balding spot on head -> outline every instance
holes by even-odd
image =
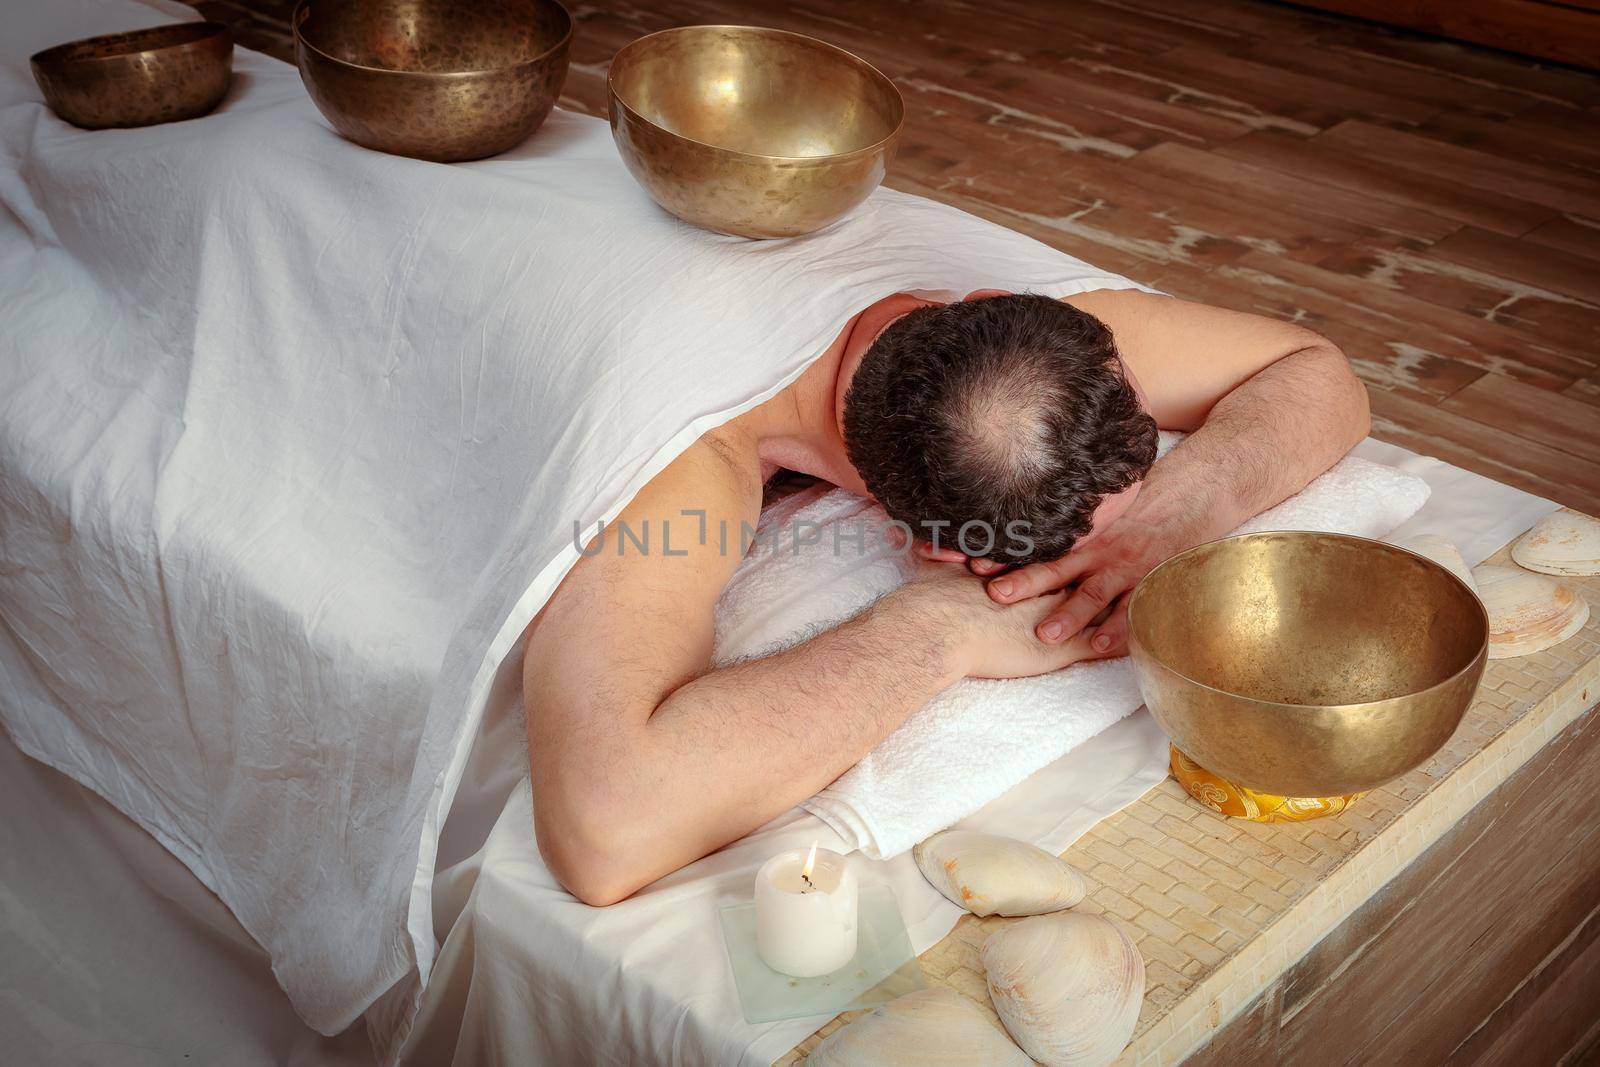
[[[1013,486],[1035,479],[1048,468],[1051,437],[1050,408],[1058,401],[1048,383],[1025,361],[1018,361],[967,383],[939,413],[956,445],[952,474],[975,488],[984,484]]]

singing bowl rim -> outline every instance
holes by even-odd
[[[1170,557],[1154,568],[1138,583],[1129,599],[1128,622],[1129,647],[1165,672],[1198,689],[1233,700],[1246,701],[1261,708],[1293,713],[1306,717],[1324,715],[1418,699],[1458,684],[1463,677],[1481,670],[1487,656],[1490,630],[1488,616],[1480,598],[1462,579],[1436,561],[1412,551],[1380,540],[1353,535],[1310,531],[1280,530],[1237,534],[1205,542]],[[1334,539],[1396,552],[1420,561],[1433,571],[1449,578],[1466,595],[1482,622],[1482,636],[1465,665],[1430,686],[1374,700],[1334,704],[1295,704],[1266,700],[1205,683],[1174,667],[1140,639],[1136,611],[1142,594],[1154,586],[1147,584],[1162,571],[1191,555],[1224,543],[1287,536],[1309,539]],[[1470,700],[1460,709],[1463,716]]]
[[[905,126],[906,110],[903,95],[891,79],[875,66],[851,51],[810,35],[770,27],[718,23],[672,27],[641,36],[626,44],[614,54],[607,72],[607,92],[610,102],[635,120],[685,143],[729,156],[752,161],[786,163],[813,166],[829,166],[882,152],[897,141]],[[705,31],[737,31],[742,34],[798,39],[818,45],[862,69],[872,78],[888,89],[897,111],[891,132],[870,145],[847,152],[808,156],[795,156],[748,152],[697,139],[667,128],[636,109],[619,92],[616,84],[619,62],[630,52],[662,37]]]
[[[29,61],[33,67],[56,73],[77,67],[124,61],[148,54],[174,53],[211,47],[221,38],[231,42],[231,28],[225,24],[203,19],[167,23],[76,39],[47,47],[31,55]],[[147,35],[155,42],[149,46],[99,55],[71,56],[70,51],[120,38],[136,39]],[[186,30],[184,39],[168,42],[161,42],[162,36]],[[191,35],[194,30],[201,31],[196,35]]]
[[[534,3],[553,8],[559,11],[565,19],[565,30],[556,43],[533,57],[497,67],[447,71],[418,71],[368,65],[341,59],[320,48],[307,37],[302,27],[309,17],[312,4],[326,0],[298,0],[290,18],[296,43],[330,64],[351,70],[380,75],[393,75],[407,77],[446,80],[502,74],[545,63],[569,46],[575,34],[576,24],[571,12],[560,0],[533,0]]]

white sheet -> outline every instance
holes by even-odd
[[[433,958],[430,900],[437,836],[486,701],[512,672],[517,637],[576,556],[571,531],[615,514],[635,490],[704,430],[760,402],[798,374],[857,309],[896,289],[1001,286],[1059,295],[1130,284],[1021,236],[929,201],[881,190],[849,220],[803,240],[752,243],[696,231],[659,212],[619,166],[604,123],[558,111],[526,145],[493,160],[447,167],[368,152],[338,138],[315,111],[291,67],[240,49],[235,87],[217,113],[194,121],[135,130],[77,131],[46,111],[26,67],[30,51],[62,40],[158,22],[165,17],[129,0],[60,0],[13,11],[0,50],[0,283],[7,304],[0,342],[0,718],[19,747],[97,790],[178,854],[266,949],[297,1010],[320,1031],[338,1032],[386,993],[398,1021]]]

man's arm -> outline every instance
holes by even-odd
[[[1153,467],[1129,510],[1060,560],[1029,566],[989,581],[991,597],[1010,604],[1076,583],[1078,588],[1039,625],[1039,638],[1048,643],[1087,636],[1097,656],[1123,655],[1126,641],[1126,595],[1148,571],[1171,555],[1228,533],[1243,522],[1296,493],[1366,436],[1369,428],[1367,393],[1338,348],[1314,332],[1287,322],[1130,290],[1092,292],[1071,300],[1110,326],[1121,354],[1143,388],[1150,411],[1162,428],[1189,431],[1189,437]],[[1089,633],[1085,629],[1110,608],[1110,615]]]
[[[550,869],[573,894],[593,905],[609,904],[753,829],[827,785],[942,688],[968,673],[1010,677],[1043,672],[1089,656],[1086,644],[1042,647],[1031,630],[1059,597],[1011,607],[998,606],[962,568],[930,564],[927,576],[887,596],[853,619],[782,654],[710,671],[714,604],[739,561],[739,549],[721,550],[718,526],[728,522],[730,544],[738,546],[740,524],[757,516],[760,488],[756,477],[699,443],[650,483],[620,516],[636,533],[649,523],[652,550],[646,555],[609,528],[596,553],[578,563],[530,629],[525,652],[524,689],[538,843]],[[704,509],[709,536],[700,544],[700,517],[685,517],[683,509]],[[661,522],[670,522],[672,556],[663,553]]]

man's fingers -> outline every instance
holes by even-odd
[[[1040,640],[1050,644],[1056,644],[1077,634],[1090,624],[1118,596],[1127,590],[1110,572],[1101,571],[1094,574],[1081,583],[1073,593],[1035,629]]]
[[[1124,595],[1119,600],[1111,615],[1088,635],[1089,645],[1094,656],[1098,658],[1109,658],[1125,655],[1127,651],[1128,605],[1129,597]]]
[[[970,557],[957,549],[942,545],[937,547],[927,542],[917,541],[917,552],[925,559],[936,562],[962,563],[967,565],[972,572],[981,577],[987,577],[1005,570],[1008,565],[981,557]]]
[[[1075,580],[1090,566],[1088,559],[1070,554],[1062,559],[1032,564],[1016,569],[998,578],[990,579],[987,587],[992,599],[1002,603],[1011,603],[1058,590]]]

